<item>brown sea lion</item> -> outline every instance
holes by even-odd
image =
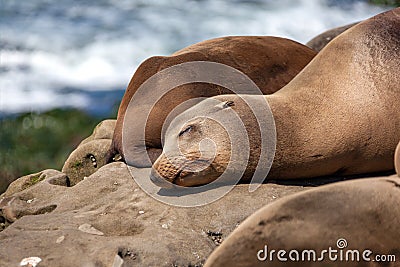
[[[357,23],[353,23],[343,26],[334,28],[326,31],[316,36],[306,43],[306,45],[314,50],[319,52],[320,51],[331,41],[337,36],[343,32],[354,26],[360,22],[355,22]]]
[[[392,177],[370,178],[337,183],[309,190],[283,198],[262,208],[249,217],[235,229],[209,257],[204,266],[209,267],[235,266],[237,267],[278,266],[395,266],[400,256],[400,232],[398,228],[400,224],[400,178]]]
[[[287,85],[273,95],[259,96],[225,95],[209,98],[189,109],[176,118],[178,122],[180,117],[186,118],[167,134],[164,148],[167,152],[175,150],[172,146],[179,144],[180,152],[167,156],[163,153],[153,165],[152,180],[164,187],[172,186],[167,181],[184,186],[195,186],[211,182],[226,171],[233,173],[238,162],[234,162],[232,170],[226,167],[231,160],[231,146],[244,146],[232,143],[222,124],[204,117],[218,115],[222,118],[232,109],[242,120],[233,126],[239,128],[243,122],[249,140],[250,156],[242,181],[248,182],[255,171],[260,155],[261,134],[257,119],[244,101],[266,100],[270,106],[275,122],[277,136],[275,157],[268,178],[275,179],[307,178],[330,175],[347,175],[390,171],[394,169],[393,159],[395,148],[400,137],[400,7],[371,18],[353,27],[336,38],[329,44]],[[199,150],[200,140],[212,140],[215,144]],[[214,155],[213,161],[206,162],[199,155]],[[261,158],[265,165],[269,162],[265,158]],[[196,117],[201,111],[206,116]],[[230,132],[231,137],[237,137],[235,132]],[[217,100],[222,104],[211,104]]]
[[[119,108],[116,126],[114,133],[111,152],[109,156],[108,161],[116,154],[120,154],[124,160],[125,156],[122,143],[122,135],[123,123],[128,105],[140,86],[148,79],[162,70],[181,63],[195,61],[211,61],[221,63],[232,67],[246,74],[259,87],[263,94],[273,93],[285,85],[296,75],[301,71],[316,54],[312,49],[293,41],[284,38],[261,36],[237,36],[235,37],[226,37],[209,40],[195,44],[176,52],[170,56],[158,56],[149,58],[140,65],[131,80],[126,91]],[[175,107],[189,99],[200,97],[208,97],[232,92],[228,89],[206,83],[192,83],[177,87],[165,95],[153,108],[147,121],[145,142],[150,159],[154,162],[161,153],[162,149],[161,142],[161,131],[164,120]],[[151,163],[147,162],[147,156],[139,152],[132,157],[129,163],[136,167],[150,167]],[[135,151],[137,146],[141,147],[141,140],[137,140],[129,149]],[[143,125],[136,125],[134,119],[129,126],[134,131]],[[141,107],[136,107],[138,114]],[[136,113],[129,116],[138,116]]]

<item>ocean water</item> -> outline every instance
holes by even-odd
[[[0,0],[0,116],[32,111],[42,111],[57,107],[76,107],[100,116],[105,116],[120,99],[134,71],[143,60],[154,55],[166,55],[191,44],[210,38],[231,35],[268,35],[286,37],[304,43],[316,35],[328,29],[365,19],[385,10],[384,7],[370,5],[366,1],[314,0],[178,0],[174,1],[160,0],[85,0],[78,1],[65,0]]]

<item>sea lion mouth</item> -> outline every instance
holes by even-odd
[[[176,174],[172,181],[173,184],[176,184],[177,179],[181,179],[181,175],[183,171],[184,170],[179,170]]]
[[[207,177],[211,177],[212,170],[215,171],[209,159],[198,158],[193,160],[187,160],[183,166],[177,171],[171,182],[172,183],[179,186],[189,187],[198,186],[211,182]]]
[[[192,172],[187,172],[183,170],[179,170],[172,181],[172,183],[181,186],[187,186],[184,180],[192,175],[197,174]]]
[[[183,186],[187,186],[185,182],[185,178],[192,176],[190,175],[195,175],[195,173],[188,172],[183,170],[183,169],[178,170],[172,178],[167,179],[167,178],[160,175],[157,170],[153,168],[150,175],[150,180],[155,184],[160,187],[168,189],[174,188],[176,186],[174,185]]]
[[[175,185],[167,180],[163,177],[153,168],[152,168],[150,176],[150,180],[156,185],[162,188],[170,189],[175,187]]]

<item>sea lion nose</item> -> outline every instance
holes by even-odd
[[[174,187],[175,186],[171,183],[167,181],[161,176],[159,174],[156,169],[152,168],[150,176],[150,180],[156,185],[162,188],[170,189]]]

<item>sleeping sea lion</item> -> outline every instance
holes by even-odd
[[[263,100],[267,101],[274,117],[277,136],[275,157],[268,178],[275,179],[285,179],[306,178],[330,175],[348,175],[390,171],[394,169],[393,156],[400,134],[400,7],[373,17],[349,29],[326,46],[290,83],[274,94],[263,96],[223,95],[206,99],[179,115],[176,119],[183,118],[182,123],[172,124],[175,128],[169,130],[164,147],[164,152],[153,165],[152,180],[164,187],[170,187],[171,183],[183,186],[196,186],[212,182],[223,173],[237,171],[226,167],[231,160],[231,146],[237,145],[230,142],[230,137],[236,137],[236,132],[226,133],[223,125],[207,117],[219,115],[224,118],[230,109],[242,119],[238,122],[228,122],[239,129],[242,123],[246,127],[250,154],[247,166],[241,182],[248,182],[252,176],[259,160],[261,139],[260,130],[256,117],[245,101]],[[212,140],[213,145],[207,145],[200,149],[202,140]],[[211,155],[207,160],[201,159],[202,155]],[[267,165],[267,160],[261,157],[260,162]],[[179,153],[171,152],[176,151],[175,144],[179,146]],[[205,115],[199,117],[200,112]]]
[[[285,85],[306,66],[317,53],[313,50],[299,43],[283,38],[263,36],[238,36],[234,37],[226,37],[209,40],[195,44],[176,52],[170,56],[158,56],[149,58],[140,65],[130,82],[120,105],[110,153],[108,157],[108,162],[112,161],[113,155],[120,154],[125,161],[125,155],[122,142],[123,124],[128,106],[132,98],[143,83],[155,74],[167,68],[181,63],[195,61],[211,61],[221,63],[232,67],[244,73],[259,87],[263,94],[273,93]],[[147,120],[145,143],[150,158],[153,163],[162,152],[161,139],[161,129],[168,114],[176,107],[187,100],[199,97],[209,97],[217,95],[232,93],[227,89],[219,86],[206,83],[190,83],[175,88],[167,93],[154,106]],[[151,167],[146,154],[138,152],[131,157],[129,164],[136,167]],[[136,148],[142,146],[140,138],[133,136],[132,145],[128,148],[133,151],[144,151]],[[144,126],[132,119],[129,126],[132,130],[132,135],[136,135],[135,131]],[[131,116],[141,116],[143,112],[140,105],[134,107]],[[142,98],[150,98],[146,93]],[[146,92],[150,94],[155,92]]]
[[[316,36],[306,43],[306,47],[307,46],[319,52],[320,51],[331,41],[337,36],[344,32],[345,31],[359,23],[360,22],[357,22],[331,29],[330,29]]]
[[[302,266],[306,267],[317,266],[398,266],[397,262],[400,255],[400,232],[397,227],[400,223],[400,178],[393,176],[362,179],[331,184],[288,196],[266,206],[254,213],[236,228],[209,257],[204,266],[209,267],[215,267],[234,266],[238,267],[279,266]]]

